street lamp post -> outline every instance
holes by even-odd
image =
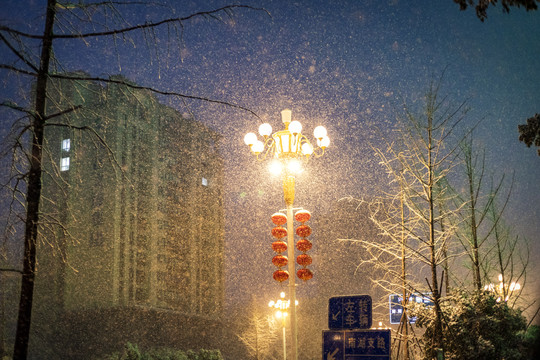
[[[290,300],[285,300],[285,292],[280,292],[280,299],[276,301],[269,301],[269,307],[277,309],[276,310],[275,316],[277,319],[281,319],[282,323],[283,353],[283,360],[286,360],[286,319],[288,315],[287,311],[290,306]],[[296,306],[298,302],[296,300],[295,304]]]
[[[292,303],[296,303],[294,250],[293,205],[295,194],[295,174],[301,170],[300,160],[308,161],[311,156],[319,157],[323,155],[330,142],[326,129],[322,126],[317,126],[314,130],[314,136],[317,142],[317,149],[313,146],[306,136],[301,133],[302,129],[301,123],[297,121],[292,121],[292,111],[287,108],[280,113],[286,129],[272,133],[272,126],[266,123],[259,126],[259,133],[265,141],[260,141],[255,133],[249,133],[245,135],[244,140],[258,160],[273,159],[271,166],[272,172],[282,172],[282,177],[284,198],[287,209],[287,240],[289,283],[289,298]],[[297,330],[296,309],[295,305],[291,309],[291,344],[293,360],[297,360]]]
[[[508,285],[505,281],[503,274],[499,274],[498,279],[500,284],[496,285],[492,283],[484,286],[484,291],[489,291],[494,293],[498,296],[496,300],[498,302],[502,301],[507,302],[513,294],[513,293],[521,290],[521,285],[517,282],[512,282]]]

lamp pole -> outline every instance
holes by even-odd
[[[268,306],[276,309],[275,317],[282,320],[282,326],[283,360],[286,360],[286,319],[288,315],[287,311],[290,306],[290,300],[285,300],[285,292],[280,292],[280,299],[276,301],[270,301]],[[294,305],[293,309],[296,307]]]
[[[281,112],[282,121],[286,129],[272,133],[272,127],[266,123],[259,126],[259,134],[264,138],[264,142],[259,140],[255,133],[245,134],[244,141],[249,146],[252,153],[256,155],[258,160],[264,160],[269,157],[275,161],[271,165],[273,172],[282,171],[282,175],[284,199],[286,204],[287,214],[287,244],[289,284],[289,300],[296,305],[296,284],[294,231],[293,224],[293,206],[295,194],[295,173],[301,169],[300,160],[307,162],[311,156],[319,157],[323,155],[330,142],[326,130],[323,126],[317,126],[314,130],[314,136],[317,141],[317,149],[313,146],[306,136],[301,133],[302,125],[297,121],[292,121],[292,112],[288,108]],[[297,319],[296,308],[294,305],[291,310],[291,337],[292,359],[297,360]]]
[[[290,275],[289,280],[289,299],[294,305],[296,302],[296,284],[295,279],[296,275],[295,266],[295,252],[293,218],[293,205],[295,193],[295,180],[294,176],[287,173],[284,174],[283,181],[284,200],[286,204],[287,214],[287,240],[288,262],[288,271]],[[297,359],[297,321],[296,306],[292,306],[291,311],[291,331],[292,343],[291,343],[293,358],[295,360]]]

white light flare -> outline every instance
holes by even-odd
[[[278,160],[274,160],[270,163],[269,167],[270,173],[276,176],[280,175],[282,173],[283,169],[283,167],[280,161]]]

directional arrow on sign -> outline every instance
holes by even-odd
[[[336,348],[332,353],[328,353],[327,356],[327,360],[337,360],[334,356],[339,350],[339,348]]]
[[[343,331],[335,331],[331,330],[329,331],[323,330],[323,345],[322,360],[344,360],[344,337],[345,335]]]
[[[328,315],[328,327],[333,330],[358,329],[369,329],[372,324],[372,300],[370,295],[350,295],[348,296],[337,296],[329,298]]]

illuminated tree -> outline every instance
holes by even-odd
[[[465,103],[454,106],[439,95],[440,83],[432,83],[426,94],[422,110],[413,110],[406,103],[399,117],[395,135],[384,147],[374,147],[375,153],[388,175],[389,187],[380,198],[373,201],[365,202],[370,209],[371,219],[378,228],[382,237],[377,243],[367,239],[359,241],[368,255],[367,261],[384,270],[386,278],[376,282],[392,293],[402,294],[405,312],[409,306],[407,301],[411,294],[420,293],[433,301],[434,329],[429,340],[433,345],[433,349],[443,348],[443,316],[441,311],[442,297],[439,275],[448,267],[447,261],[449,256],[448,248],[455,231],[452,220],[459,209],[449,204],[453,195],[447,181],[447,176],[456,164],[456,157],[459,150],[457,142],[451,142],[451,138],[466,115]],[[407,314],[405,313],[400,329],[400,359],[410,359],[409,343],[413,340],[409,337]]]
[[[407,317],[412,311],[425,317],[417,325],[427,329],[420,342],[424,358],[432,359],[440,348],[446,352],[455,324],[450,323],[449,308],[465,306],[468,297],[478,300],[494,273],[504,277],[501,298],[507,299],[513,290],[515,296],[522,292],[514,284],[525,279],[525,271],[528,260],[526,249],[521,248],[525,243],[513,236],[503,220],[504,207],[510,198],[511,190],[503,198],[504,178],[486,185],[486,169],[483,156],[473,148],[472,130],[465,130],[465,135],[459,134],[458,129],[467,112],[464,102],[456,106],[439,97],[439,85],[432,85],[426,95],[423,110],[415,112],[408,106],[404,107],[404,117],[400,119],[395,136],[385,146],[374,147],[375,153],[388,175],[388,185],[379,198],[369,201],[359,200],[359,205],[369,208],[370,218],[380,231],[380,237],[375,241],[368,239],[353,240],[364,248],[363,266],[369,264],[384,271],[384,277],[373,280],[388,292],[402,295],[403,316],[393,349],[400,359],[410,359],[413,354],[411,346],[419,341],[411,333]],[[407,302],[412,293],[423,294],[433,301],[433,307],[419,311]],[[513,308],[518,297],[514,296],[505,306]],[[471,327],[467,336],[476,337],[471,332],[482,328],[480,321],[477,328]],[[513,316],[509,312],[501,311],[500,316]],[[467,290],[469,280],[472,284],[472,291]],[[458,262],[466,258],[466,267]],[[502,324],[512,319],[501,319]],[[449,349],[451,355],[457,349]],[[486,307],[487,317],[491,310]],[[474,315],[468,321],[474,322]]]
[[[252,299],[251,304],[252,312],[248,320],[248,326],[242,333],[237,335],[238,339],[244,344],[252,358],[258,360],[269,359],[273,358],[271,355],[275,347],[278,337],[279,325],[272,314],[265,313],[259,309],[254,299]]]

